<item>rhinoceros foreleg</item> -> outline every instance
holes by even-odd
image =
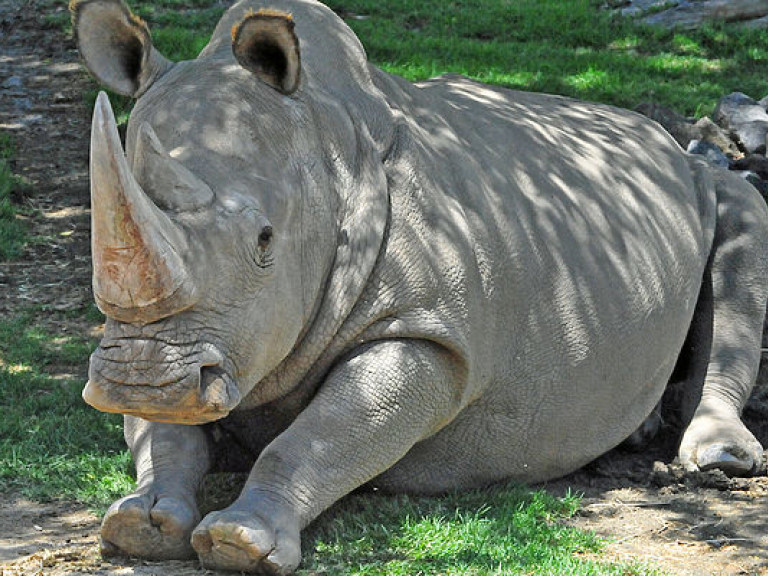
[[[759,364],[763,319],[765,312],[768,275],[768,215],[764,202],[750,186],[730,180],[719,182],[717,188],[717,222],[713,249],[704,282],[712,281],[708,290],[702,289],[703,298],[712,293],[711,349],[701,397],[690,424],[684,433],[679,451],[681,462],[689,469],[705,469],[718,468],[733,475],[754,474],[762,467],[762,447],[739,418],[755,381]]]
[[[209,514],[193,532],[192,543],[205,567],[286,574],[294,570],[300,562],[300,531],[321,512],[347,493],[378,475],[403,457],[416,442],[429,436],[454,416],[461,398],[462,372],[450,354],[435,344],[423,341],[391,340],[373,343],[362,347],[332,371],[311,403],[285,432],[273,441],[259,457],[239,498],[227,509]]]
[[[106,556],[127,555],[161,560],[195,557],[190,542],[190,534],[201,518],[196,503],[196,490],[209,467],[208,444],[202,428],[194,426],[153,423],[126,415],[125,420],[125,436],[136,466],[137,474],[137,488],[134,493],[113,503],[105,515],[101,528],[102,554]]]

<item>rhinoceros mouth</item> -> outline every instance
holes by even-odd
[[[83,398],[88,404],[101,411],[136,416],[149,421],[185,424],[202,424],[223,418],[240,403],[241,396],[234,378],[222,366],[221,354],[211,354],[209,350],[198,358],[186,362],[180,374],[178,369],[172,377],[164,378],[151,374],[150,368],[141,363],[125,363],[123,367],[116,366],[107,349],[100,347],[91,357],[89,379],[83,392]]]

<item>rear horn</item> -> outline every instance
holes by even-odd
[[[139,128],[137,141],[134,152],[133,171],[139,181],[151,184],[151,199],[159,208],[178,212],[191,211],[208,206],[214,201],[214,194],[209,186],[168,153],[152,128],[148,123],[142,123]]]

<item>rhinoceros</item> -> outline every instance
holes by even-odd
[[[108,97],[99,94],[92,122],[91,161],[93,286],[96,303],[107,317],[103,339],[91,358],[84,400],[99,410],[125,414],[125,437],[136,465],[137,489],[108,508],[101,528],[102,552],[160,559],[198,557],[204,567],[287,574],[300,564],[300,531],[335,501],[364,484],[387,491],[433,494],[511,479],[533,483],[572,472],[632,436],[653,413],[672,375],[688,383],[689,420],[680,441],[679,458],[688,469],[720,468],[731,474],[752,474],[761,466],[762,447],[739,418],[757,373],[767,292],[768,210],[751,185],[685,154],[658,125],[632,112],[557,96],[513,91],[450,76],[413,84],[371,66],[358,39],[338,16],[315,0],[241,0],[225,13],[197,60],[171,63],[153,46],[147,26],[120,0],[79,0],[71,5],[79,50],[92,75],[113,91],[137,98],[127,129],[124,152]],[[206,472],[225,469],[251,471],[241,493],[229,507],[201,517],[194,497]]]

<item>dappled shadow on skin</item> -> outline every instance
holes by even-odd
[[[404,112],[408,134],[402,159],[392,158],[393,171],[402,170],[390,188],[393,210],[390,242],[396,236],[399,216],[419,226],[410,243],[423,258],[423,274],[414,274],[412,261],[394,254],[384,263],[399,271],[398,291],[409,296],[429,285],[442,295],[434,305],[448,329],[459,336],[449,343],[468,358],[470,378],[491,374],[508,385],[507,405],[488,406],[495,416],[508,407],[507,425],[519,428],[519,450],[511,450],[502,441],[490,442],[480,429],[466,450],[481,468],[487,462],[515,458],[521,467],[544,454],[573,468],[606,451],[640,424],[661,394],[683,342],[707,256],[711,221],[705,201],[697,200],[687,163],[671,140],[639,116],[556,97],[504,91],[455,78],[426,82],[413,89],[395,90],[386,78],[378,81],[394,107]],[[548,469],[537,476],[556,475],[559,470]],[[558,421],[558,430],[546,425]]]
[[[139,101],[133,119],[148,121],[175,159],[208,178],[222,204],[235,204],[249,194],[268,216],[286,212],[285,205],[310,200],[292,198],[313,166],[334,166],[328,178],[348,196],[328,200],[345,208],[390,196],[393,221],[382,240],[382,212],[349,232],[348,241],[367,256],[384,242],[379,266],[369,281],[371,300],[349,305],[327,313],[333,321],[319,329],[328,342],[349,314],[345,345],[367,328],[361,320],[379,322],[377,337],[419,337],[442,343],[466,363],[474,393],[503,381],[510,389],[498,410],[499,427],[519,429],[519,451],[504,444],[491,428],[479,431],[467,451],[477,459],[463,466],[516,459],[497,475],[521,474],[530,461],[538,468],[527,477],[542,478],[573,469],[612,447],[635,429],[655,405],[680,349],[707,256],[706,225],[699,225],[697,201],[690,202],[691,179],[674,143],[640,116],[550,96],[508,92],[455,79],[398,89],[391,80],[378,77],[384,96],[368,84],[362,55],[344,27],[313,26],[301,18],[324,20],[311,9],[296,16],[307,80],[293,107],[232,62],[229,29],[240,13],[226,16],[202,62],[179,64]],[[390,186],[362,199],[354,196],[368,136],[381,150]],[[337,297],[355,300],[370,268],[351,266]],[[404,113],[403,119],[385,114],[384,100]],[[241,299],[248,286],[232,285],[232,299]],[[306,147],[322,140],[326,148],[309,155]],[[276,223],[277,234],[292,227],[293,221]],[[399,142],[387,141],[395,128],[401,130]],[[410,211],[417,215],[407,222],[399,221]],[[200,238],[199,251],[205,251],[207,237]],[[135,152],[129,130],[129,157]],[[410,240],[408,251],[396,243]]]
[[[46,257],[50,261],[56,260],[56,268],[52,263],[50,272],[44,274],[44,278],[59,285],[66,285],[70,288],[78,288],[79,292],[72,298],[63,298],[46,282],[38,279],[30,280],[26,276],[9,284],[15,288],[18,284],[19,290],[8,290],[25,298],[19,299],[56,306],[65,305],[65,310],[76,309],[84,302],[90,299],[87,288],[89,271],[87,259],[87,222],[83,220],[84,216],[72,213],[65,218],[50,219],[61,224],[49,229],[48,234],[59,237],[59,244],[62,238],[78,238],[80,247],[75,252],[79,268],[84,271],[73,280],[67,278],[63,281],[61,269],[58,264],[72,261],[71,255],[59,249],[61,254]],[[589,147],[589,141],[576,134],[575,139],[564,134],[548,134],[540,128],[532,125],[532,140],[542,139],[547,148],[560,151],[558,162],[553,162],[531,152],[536,149],[531,142],[522,141],[517,144],[515,167],[521,178],[527,177],[530,182],[543,178],[552,178],[553,182],[557,180],[562,181],[564,174],[557,174],[563,170],[558,163],[570,164],[578,157],[586,157],[587,153],[584,149]],[[70,150],[79,157],[60,162],[77,170],[72,172],[73,188],[69,195],[77,198],[76,202],[78,206],[87,204],[87,186],[83,184],[82,174],[85,170],[85,156],[87,148],[85,143],[74,145],[69,140],[73,134],[87,134],[87,111],[75,117],[70,111],[61,110],[59,115],[71,122],[75,121],[81,124],[76,130],[62,128],[59,135],[67,138],[68,146],[57,146],[57,152]],[[554,232],[551,237],[554,253],[563,244],[570,240],[564,232],[557,233],[564,223],[574,218],[583,218],[571,198],[567,195],[562,198],[563,205],[559,207],[555,206],[536,216],[541,224],[550,227]],[[446,499],[446,506],[434,505],[440,512],[421,512],[421,517],[430,514],[452,518],[459,514],[471,515],[484,506],[486,500],[479,497],[476,501],[460,505],[452,504],[450,499]],[[701,523],[699,516],[709,518],[717,510],[712,501],[689,506],[687,510],[683,508],[675,512],[677,518],[691,527]],[[35,187],[36,194],[40,194],[40,200],[35,200],[35,205],[42,205],[42,210],[47,210],[49,187],[47,183],[53,183],[57,186],[66,184],[56,172],[60,172],[59,167],[46,167],[46,177],[37,177],[41,185]],[[50,139],[43,135],[37,138],[38,142],[48,143],[41,153],[37,147],[21,147],[19,161],[20,165],[28,165],[31,158],[35,158],[40,163],[49,161],[50,153]],[[575,476],[576,480],[572,480],[572,484],[577,490],[582,489],[589,494],[593,484],[601,484],[599,468],[592,467],[583,472],[582,476]],[[596,493],[607,499],[610,492],[623,483],[622,476],[626,473],[621,471],[631,469],[631,465],[627,464],[613,473]],[[340,507],[351,502],[362,502],[361,507],[368,505],[377,508],[384,499],[375,496],[353,497],[328,512],[328,521],[333,527],[334,517]],[[734,513],[737,521],[741,518],[745,518],[745,527],[749,527],[752,535],[763,535],[768,533],[761,521],[760,515],[750,513],[739,517],[737,509]],[[456,561],[488,566],[489,555],[470,550],[463,550],[456,553]],[[481,168],[498,178],[499,165],[491,166],[496,162],[506,162],[509,157],[499,158],[502,154],[497,150],[490,147],[488,151],[497,155],[496,161],[484,163]],[[582,294],[573,294],[580,310],[588,312],[599,304],[589,300]],[[7,531],[0,529],[0,534],[10,533],[19,525],[19,508],[14,506],[10,515]],[[447,145],[444,143],[446,164],[435,164],[430,171],[435,171],[437,166],[443,166],[444,171],[455,165]],[[447,222],[442,222],[440,231],[449,236],[460,237],[462,233]],[[65,96],[73,102],[79,102],[80,86],[73,86],[64,92]],[[27,523],[25,530],[35,530],[34,525],[40,525],[47,530],[49,526],[36,517],[31,517]],[[490,512],[494,530],[503,532],[504,519]],[[99,524],[94,519],[90,519],[89,531],[92,543],[95,539]],[[616,257],[626,257],[629,247],[616,243]],[[39,257],[30,257],[24,265],[30,269],[39,268]],[[657,489],[650,487],[646,497],[648,502],[658,501]],[[568,271],[563,272],[571,275],[570,285],[577,286],[585,279]],[[462,155],[456,174],[459,179],[463,179],[461,163],[466,162],[471,154]],[[592,186],[591,178],[567,183],[574,186]],[[729,506],[733,503],[729,499],[730,492],[718,492],[724,504]],[[696,529],[700,541],[706,540],[707,525]],[[62,540],[74,537],[68,524],[61,535]],[[442,567],[447,567],[448,560],[433,557],[433,561]],[[659,512],[668,512],[672,507],[668,505],[660,504],[655,507]],[[736,549],[740,550],[741,544],[735,541],[730,544],[725,544],[728,550]],[[47,243],[31,250],[36,254],[44,249],[51,252]],[[312,539],[314,533],[310,531],[307,536],[307,545],[311,548],[316,540]],[[151,566],[135,569],[136,573],[142,570],[157,572],[158,568]],[[490,277],[490,282],[486,286],[487,290],[500,289]],[[195,132],[200,126],[191,120],[187,128]],[[218,502],[209,507],[218,510],[227,504]],[[399,506],[408,499],[391,499],[395,505]],[[424,250],[429,249],[430,238],[424,238]],[[605,176],[596,171],[595,176],[597,182],[602,177],[605,184]],[[478,254],[478,260],[481,264],[488,255]],[[364,527],[357,525],[363,537],[367,533]],[[734,531],[732,538],[742,536],[744,532]],[[391,559],[399,559],[401,554],[392,552]],[[434,111],[428,108],[424,110],[426,115],[434,115]],[[677,493],[672,493],[669,498],[683,498]],[[32,43],[26,38],[25,45],[38,45],[41,43]],[[74,229],[75,236],[62,236]],[[63,508],[60,513],[67,519],[68,513]],[[613,239],[610,235],[599,240],[609,241]],[[36,289],[34,294],[26,289],[32,287]],[[711,529],[716,530],[717,517],[712,518],[716,525]],[[691,491],[682,493],[691,495],[694,489],[685,489]],[[72,573],[71,567],[61,573]],[[408,280],[403,269],[403,282]],[[490,224],[498,227],[498,223],[490,220]],[[627,174],[626,179],[632,181],[631,174]],[[97,558],[94,565],[94,569],[99,566]],[[321,516],[319,523],[324,522],[325,516]],[[166,564],[161,571],[166,572],[168,567]],[[530,211],[535,211],[536,206],[530,206]],[[47,513],[34,512],[47,517]],[[613,534],[620,534],[621,530],[617,529]],[[503,121],[504,113],[497,118]],[[61,544],[60,539],[56,544],[57,549]],[[592,232],[584,227],[583,232]],[[557,118],[553,117],[549,119],[557,122]],[[499,318],[498,322],[504,322],[504,318]],[[717,511],[723,517],[726,513]],[[55,573],[57,569],[51,569],[51,573]],[[521,274],[525,275],[526,271],[522,269]],[[579,354],[578,347],[573,350]],[[368,523],[362,518],[363,525]],[[603,157],[608,162],[612,159]],[[764,544],[763,550],[768,549]],[[600,158],[594,156],[595,161]]]

